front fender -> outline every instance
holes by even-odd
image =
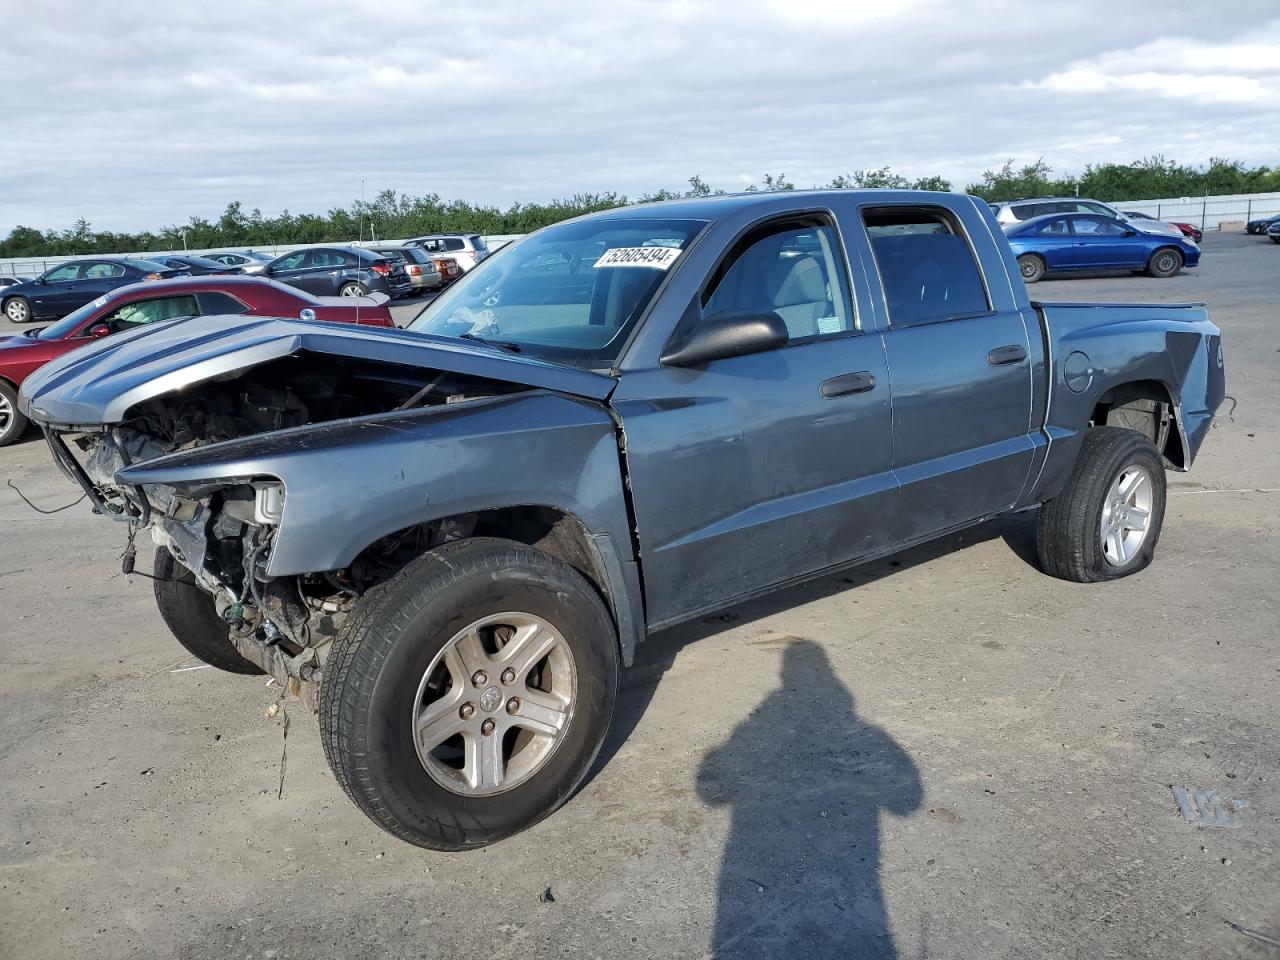
[[[281,576],[340,569],[350,564],[361,551],[381,537],[424,522],[463,513],[530,504],[552,507],[578,517],[592,535],[609,537],[617,546],[631,544],[613,420],[600,404],[543,391],[312,425],[214,444],[144,462],[118,471],[117,483],[185,485],[266,477],[279,479],[285,487],[284,507],[268,566],[270,575]]]

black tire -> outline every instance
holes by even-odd
[[[28,424],[28,419],[19,412],[17,401],[17,391],[13,386],[4,381],[0,381],[0,447],[16,442],[23,434]]]
[[[613,621],[596,591],[576,570],[541,551],[503,539],[477,538],[450,543],[425,553],[362,598],[335,640],[324,667],[319,710],[322,741],[329,764],[346,793],[369,818],[395,837],[429,849],[460,850],[482,846],[532,826],[566,801],[585,778],[607,732],[615,704],[618,681],[617,637]],[[438,654],[464,627],[487,615],[522,610],[553,624],[573,654],[576,677],[573,712],[561,740],[537,770],[511,789],[483,796],[465,796],[444,787],[428,773],[418,754],[409,720],[417,706],[419,684]]]
[[[367,295],[367,289],[363,284],[356,282],[348,282],[341,285],[338,292],[339,296],[354,297]]]
[[[1035,283],[1042,279],[1046,271],[1044,259],[1035,254],[1024,254],[1018,257],[1018,263],[1019,271],[1025,283]]]
[[[1159,538],[1166,501],[1166,480],[1162,458],[1150,439],[1137,431],[1113,427],[1095,427],[1087,430],[1072,474],[1057,497],[1040,507],[1037,528],[1037,548],[1042,568],[1049,575],[1066,580],[1085,583],[1115,579],[1135,573],[1151,564]],[[1144,468],[1152,483],[1152,495],[1145,537],[1132,557],[1120,565],[1107,558],[1101,541],[1102,525],[1108,494],[1121,474],[1135,466]]]
[[[2,308],[5,318],[13,323],[26,323],[35,319],[30,303],[24,296],[13,296],[4,299]]]
[[[1269,236],[1269,238],[1272,242],[1276,244],[1280,244],[1280,237],[1276,236]]]
[[[197,586],[193,575],[172,557],[167,548],[161,547],[156,550],[154,561],[154,594],[162,619],[179,643],[193,655],[205,663],[222,670],[236,674],[258,675],[264,672],[255,664],[241,656],[230,640],[228,626],[217,613],[212,598]]]
[[[1158,278],[1171,278],[1181,271],[1184,262],[1182,254],[1177,250],[1171,247],[1160,247],[1153,253],[1148,263],[1147,272],[1152,276]]]

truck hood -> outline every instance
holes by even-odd
[[[291,355],[309,353],[442,370],[553,391],[603,401],[616,385],[613,377],[512,354],[477,343],[393,329],[339,325],[321,321],[245,316],[205,316],[150,326],[105,339],[45,365],[23,383],[19,403],[24,413],[37,422],[67,427],[120,423],[130,408],[146,400]]]

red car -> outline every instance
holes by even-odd
[[[26,427],[26,419],[17,411],[17,390],[25,378],[44,363],[97,339],[154,322],[195,315],[248,314],[309,319],[384,327],[395,327],[385,295],[358,298],[346,297],[319,298],[293,287],[262,278],[246,276],[204,276],[138,283],[120,288],[94,300],[45,328],[24,330],[20,335],[0,336],[0,447],[16,441]]]

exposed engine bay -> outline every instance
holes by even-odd
[[[134,538],[143,528],[188,571],[195,584],[210,595],[237,649],[313,706],[326,647],[357,598],[419,554],[449,540],[471,535],[475,517],[451,517],[402,530],[371,544],[347,568],[274,578],[266,572],[286,494],[276,477],[254,477],[201,484],[121,486],[115,477],[121,469],[175,453],[248,437],[338,423],[355,418],[473,401],[529,389],[462,374],[301,354],[142,402],[116,428],[99,432],[47,432],[57,461],[92,497],[96,510],[128,525],[123,572],[134,573]]]

